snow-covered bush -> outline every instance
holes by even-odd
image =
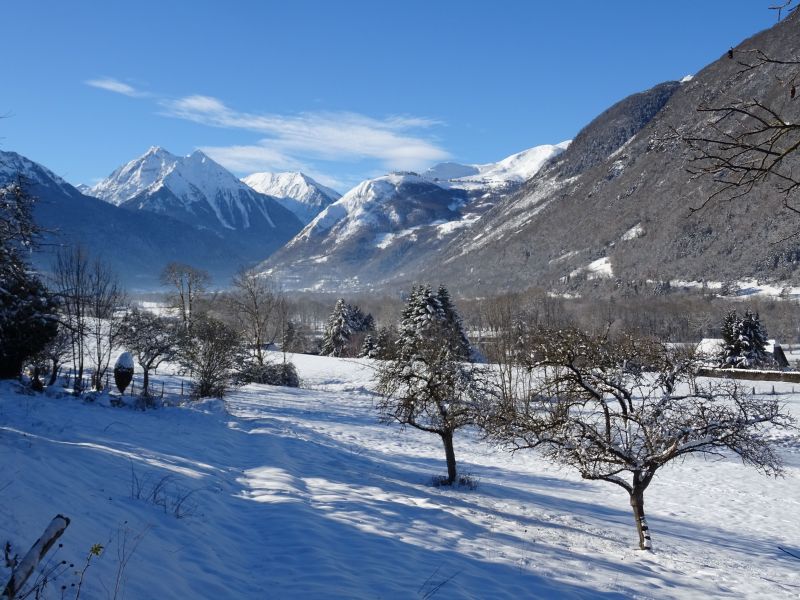
[[[270,385],[290,387],[300,387],[300,380],[295,366],[292,362],[270,363],[260,364],[255,361],[248,361],[235,375],[234,380],[239,384],[256,383]]]

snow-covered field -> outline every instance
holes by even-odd
[[[460,469],[479,482],[476,489],[434,487],[431,478],[444,472],[443,450],[434,435],[378,424],[372,405],[370,362],[295,356],[304,389],[249,386],[232,392],[224,407],[218,400],[145,412],[109,407],[107,396],[91,404],[69,397],[18,394],[11,382],[0,385],[0,543],[10,540],[16,552],[24,553],[58,512],[73,520],[53,557],[82,567],[93,543],[107,547],[86,572],[81,598],[113,598],[121,557],[125,558],[123,598],[607,598],[775,598],[800,596],[800,562],[778,548],[800,553],[800,448],[794,437],[780,441],[788,467],[785,479],[767,479],[731,458],[709,462],[694,458],[660,472],[645,496],[656,552],[639,552],[626,494],[610,484],[587,482],[528,453],[510,454],[482,443],[474,431],[456,436]],[[155,390],[165,381],[167,398],[178,396],[180,377],[156,374]],[[775,384],[792,411],[800,414],[800,395],[789,394],[790,385]],[[60,586],[76,581],[71,569],[50,587],[50,598],[61,598]],[[772,390],[772,383],[755,383],[757,390]],[[0,560],[0,580],[9,573]]]

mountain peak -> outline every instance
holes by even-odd
[[[165,157],[174,158],[175,156],[164,148],[160,146],[154,145],[149,148],[140,158],[150,157],[148,156]]]
[[[338,192],[319,183],[304,173],[298,172],[258,172],[241,179],[245,184],[260,193],[274,197],[280,204],[295,214],[304,225],[308,223],[330,204],[342,197]]]

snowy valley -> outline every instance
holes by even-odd
[[[373,361],[295,355],[303,389],[251,385],[233,392],[224,402],[213,400],[143,413],[109,406],[107,393],[89,403],[66,396],[21,394],[15,384],[2,384],[0,434],[5,512],[0,537],[14,541],[14,551],[24,550],[58,511],[72,519],[55,558],[81,566],[93,543],[106,548],[85,573],[85,597],[105,598],[116,584],[121,560],[124,597],[265,597],[348,598],[600,598],[795,597],[799,586],[797,560],[779,550],[799,550],[800,447],[795,437],[778,442],[787,463],[787,477],[773,480],[744,467],[732,456],[711,460],[690,458],[659,474],[648,493],[655,552],[646,554],[634,548],[631,512],[624,494],[605,483],[584,481],[528,452],[511,453],[484,443],[470,430],[456,441],[463,471],[477,482],[476,489],[433,487],[430,479],[444,470],[440,442],[431,434],[378,424],[373,406]],[[169,404],[180,401],[181,379],[165,367],[154,379]],[[800,396],[784,383],[775,389],[797,415]],[[156,503],[146,497],[159,483],[164,485]],[[75,581],[70,569],[52,587]],[[771,394],[771,385],[755,383],[758,393]]]

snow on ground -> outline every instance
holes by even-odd
[[[731,293],[726,297],[745,299],[755,296],[760,297],[781,298],[797,300],[800,299],[800,287],[784,286],[775,283],[761,282],[755,279],[749,279],[732,282]],[[721,290],[724,285],[722,281],[706,281],[672,280],[669,284],[673,287],[692,289],[700,289],[704,286],[709,289],[714,290]]]
[[[766,479],[731,458],[707,461],[690,458],[658,475],[645,497],[656,552],[638,552],[630,508],[623,492],[608,484],[584,481],[523,451],[514,455],[480,442],[475,431],[458,434],[456,448],[461,471],[478,480],[477,490],[434,488],[431,478],[444,472],[443,452],[436,436],[377,423],[373,407],[371,362],[296,355],[304,389],[247,386],[232,392],[226,402],[212,401],[143,412],[109,406],[107,396],[91,404],[69,397],[18,394],[11,383],[0,384],[0,543],[10,540],[18,552],[27,549],[57,512],[73,519],[55,556],[81,566],[91,545],[100,542],[108,548],[88,569],[82,598],[112,598],[118,563],[118,540],[143,535],[124,572],[127,598],[623,598],[796,597],[800,591],[800,563],[779,550],[800,551],[800,458],[795,437],[780,441],[788,466],[786,479]],[[166,509],[132,495],[131,488],[149,490],[166,475]],[[155,389],[165,382],[167,398],[178,399],[181,379],[175,375],[155,375]],[[788,393],[789,385],[774,384],[796,414],[800,396]],[[175,517],[174,501],[190,491],[189,496]],[[759,391],[771,390],[772,383],[755,383]]]
[[[593,261],[584,267],[579,268],[574,270],[570,273],[570,277],[574,277],[585,272],[588,279],[603,278],[613,277],[613,269],[609,257],[603,257]]]

